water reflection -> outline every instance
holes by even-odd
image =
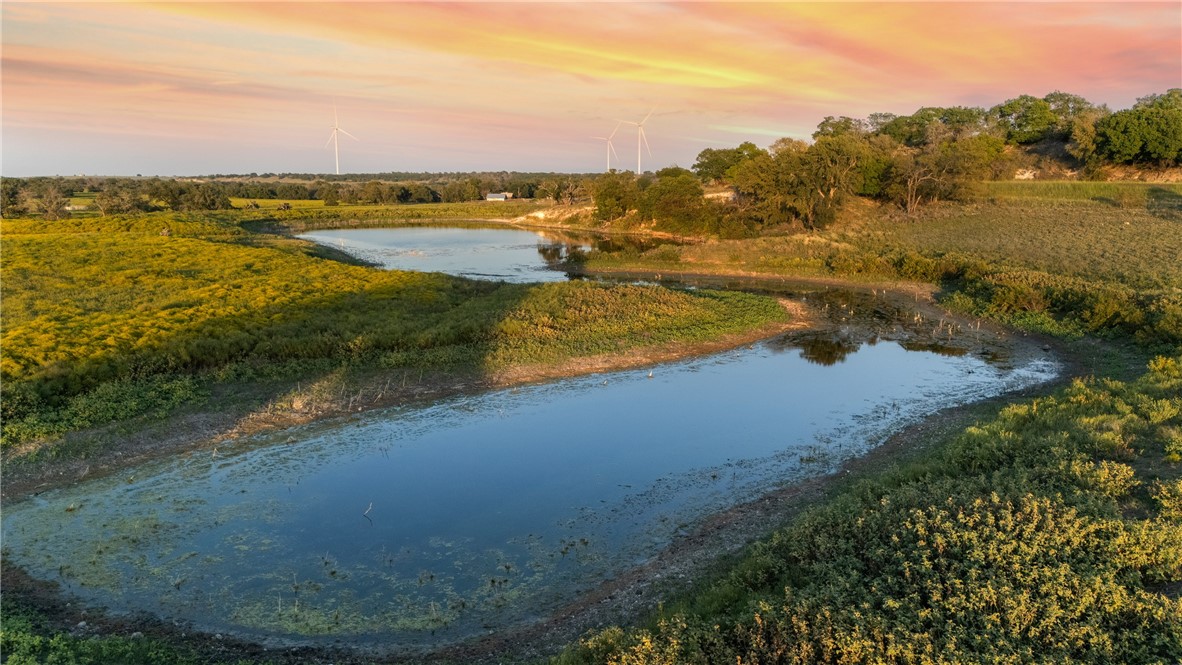
[[[628,248],[638,251],[646,250],[651,243],[644,239],[607,239],[596,236],[546,230],[526,230],[502,226],[408,226],[390,228],[321,230],[300,234],[301,238],[327,245],[370,263],[389,269],[446,273],[476,279],[516,282],[562,281],[568,279],[567,267],[591,250],[618,251]]]

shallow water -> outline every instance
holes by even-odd
[[[823,473],[880,443],[891,432],[934,411],[1049,379],[1057,370],[1050,360],[1015,367],[991,364],[974,355],[906,349],[896,342],[845,343],[837,350],[779,340],[700,359],[642,370],[596,375],[382,411],[262,439],[202,451],[37,496],[6,507],[3,529],[5,556],[39,578],[60,581],[67,590],[117,611],[144,611],[193,623],[198,628],[267,638],[414,645],[460,639],[533,618],[656,553],[700,517],[800,478]]]
[[[459,228],[428,226],[403,226],[394,228],[321,230],[302,234],[298,237],[334,247],[363,260],[391,269],[447,273],[477,279],[517,282],[538,282],[563,281],[569,278],[559,267],[572,250],[590,250],[600,242],[590,238],[577,238],[569,235],[507,228]]]

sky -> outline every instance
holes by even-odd
[[[823,117],[888,112],[907,115],[924,106],[991,106],[1020,95],[1063,90],[1121,110],[1140,97],[1182,86],[1182,3],[1019,3],[941,2],[908,3],[514,2],[21,3],[0,3],[3,175],[184,175],[333,172],[334,108],[339,126],[357,139],[339,136],[341,173],[480,171],[604,171],[612,132],[612,167],[635,171],[638,143],[637,123],[648,115],[641,169],[692,165],[701,149],[735,147],[746,140],[765,147],[780,137],[808,138]]]

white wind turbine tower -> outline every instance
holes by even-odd
[[[339,126],[339,122],[335,105],[334,106],[334,124],[332,128],[332,132],[325,146],[326,148],[329,143],[333,144],[336,170],[336,174],[340,175],[339,164],[339,141],[338,134],[343,134],[351,138],[356,141],[357,138]]]
[[[644,125],[655,111],[651,110],[640,122],[628,121],[619,121],[619,122],[637,126],[638,131],[637,148],[637,176],[641,175],[641,149],[642,145],[648,152],[651,158],[652,154],[644,130]]]
[[[607,137],[590,137],[599,140],[604,140],[606,143],[606,167],[605,172],[610,172],[610,160],[612,155],[616,154],[617,161],[619,158],[613,146],[612,140],[618,131],[621,123],[618,122],[612,133]]]

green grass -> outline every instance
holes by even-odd
[[[1118,209],[1102,203],[1063,205],[1042,200],[1035,204],[1019,200],[993,205],[986,204],[937,210],[914,222],[880,222],[871,232],[850,241],[874,250],[887,246],[905,247],[929,255],[958,253],[986,262],[1064,275],[1115,282],[1138,289],[1182,289],[1182,206],[1175,215],[1158,214],[1145,208]]]
[[[12,601],[6,598],[0,636],[0,653],[7,665],[78,664],[162,665],[213,665],[219,663],[240,663],[244,665],[249,661],[216,657],[191,647],[179,646],[157,638],[138,636],[76,636],[53,628],[42,614],[30,607],[14,606]]]
[[[860,480],[748,549],[740,559],[666,608],[645,627],[605,629],[570,647],[555,663],[722,663],[726,662],[827,663],[1174,663],[1182,659],[1182,601],[1161,592],[1182,580],[1182,472],[1169,461],[1178,457],[1182,417],[1182,361],[1182,357],[1154,360],[1149,373],[1130,384],[1107,380],[1078,383],[1056,395],[1012,406],[972,427],[930,455]]]
[[[995,181],[983,183],[983,197],[1005,200],[1040,201],[1094,201],[1121,207],[1143,207],[1158,200],[1182,197],[1182,184],[1171,183],[1116,182],[1067,181]]]
[[[250,228],[295,232],[323,228],[378,227],[401,221],[435,221],[456,220],[511,219],[545,207],[545,204],[530,200],[514,200],[501,202],[482,201],[458,203],[435,203],[396,205],[344,205],[333,207],[316,206],[294,207],[290,210],[244,210],[237,213],[237,218]]]
[[[237,208],[244,208],[249,204],[253,202],[259,204],[259,210],[277,210],[280,206],[285,204],[294,208],[321,208],[325,207],[323,201],[316,199],[255,199],[234,197],[230,197],[231,205]]]
[[[888,209],[873,209],[864,204],[853,206],[846,222],[817,233],[661,247],[647,252],[592,253],[583,265],[589,271],[620,271],[666,273],[741,274],[771,276],[837,277],[864,282],[903,280],[934,283],[943,287],[942,297],[950,307],[1029,330],[1070,338],[1085,334],[1136,336],[1146,344],[1176,345],[1182,343],[1182,241],[1182,221],[1172,199],[1163,208],[1120,208],[1094,201],[1063,203],[1042,198],[1036,200],[935,207],[911,219]]]
[[[774,300],[735,293],[677,292],[655,287],[571,283],[528,285],[471,281],[439,274],[386,271],[324,260],[311,243],[251,234],[227,220],[156,216],[83,222],[4,221],[3,318],[4,445],[50,440],[72,431],[143,415],[161,418],[181,407],[199,402],[223,383],[281,379],[304,380],[342,368],[373,369],[415,368],[483,372],[674,342],[694,342],[757,327],[785,316]],[[172,234],[161,235],[158,228],[166,223]]]

